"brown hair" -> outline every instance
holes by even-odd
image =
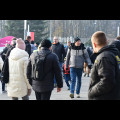
[[[92,40],[98,45],[105,45],[107,41],[107,39],[105,33],[101,31],[99,31],[95,32],[92,36]]]
[[[27,40],[30,40],[31,38],[31,36],[27,36]]]

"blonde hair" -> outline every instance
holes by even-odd
[[[38,47],[38,51],[40,51],[41,47],[41,43]]]

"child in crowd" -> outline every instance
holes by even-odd
[[[68,90],[70,90],[70,86],[69,81],[71,81],[70,72],[70,67],[68,65],[68,70],[66,70],[65,65],[66,57],[64,60],[63,69],[65,81],[68,88]]]

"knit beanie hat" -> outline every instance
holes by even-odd
[[[17,38],[16,44],[16,48],[18,48],[24,50],[25,50],[26,46],[24,42],[20,37],[18,40]]]
[[[43,40],[41,43],[41,47],[45,47],[50,48],[52,45],[51,41],[47,39]]]
[[[77,37],[74,39],[74,43],[75,43],[80,40],[81,42],[81,39]]]

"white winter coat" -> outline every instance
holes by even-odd
[[[3,61],[1,57],[0,58],[0,70],[2,70],[3,65]]]
[[[31,89],[31,85],[29,83],[26,75],[28,62],[29,56],[27,52],[18,48],[14,48],[11,52],[9,58],[9,83],[7,84],[7,88],[8,96],[11,97],[23,97],[27,95],[28,91],[28,89]]]

